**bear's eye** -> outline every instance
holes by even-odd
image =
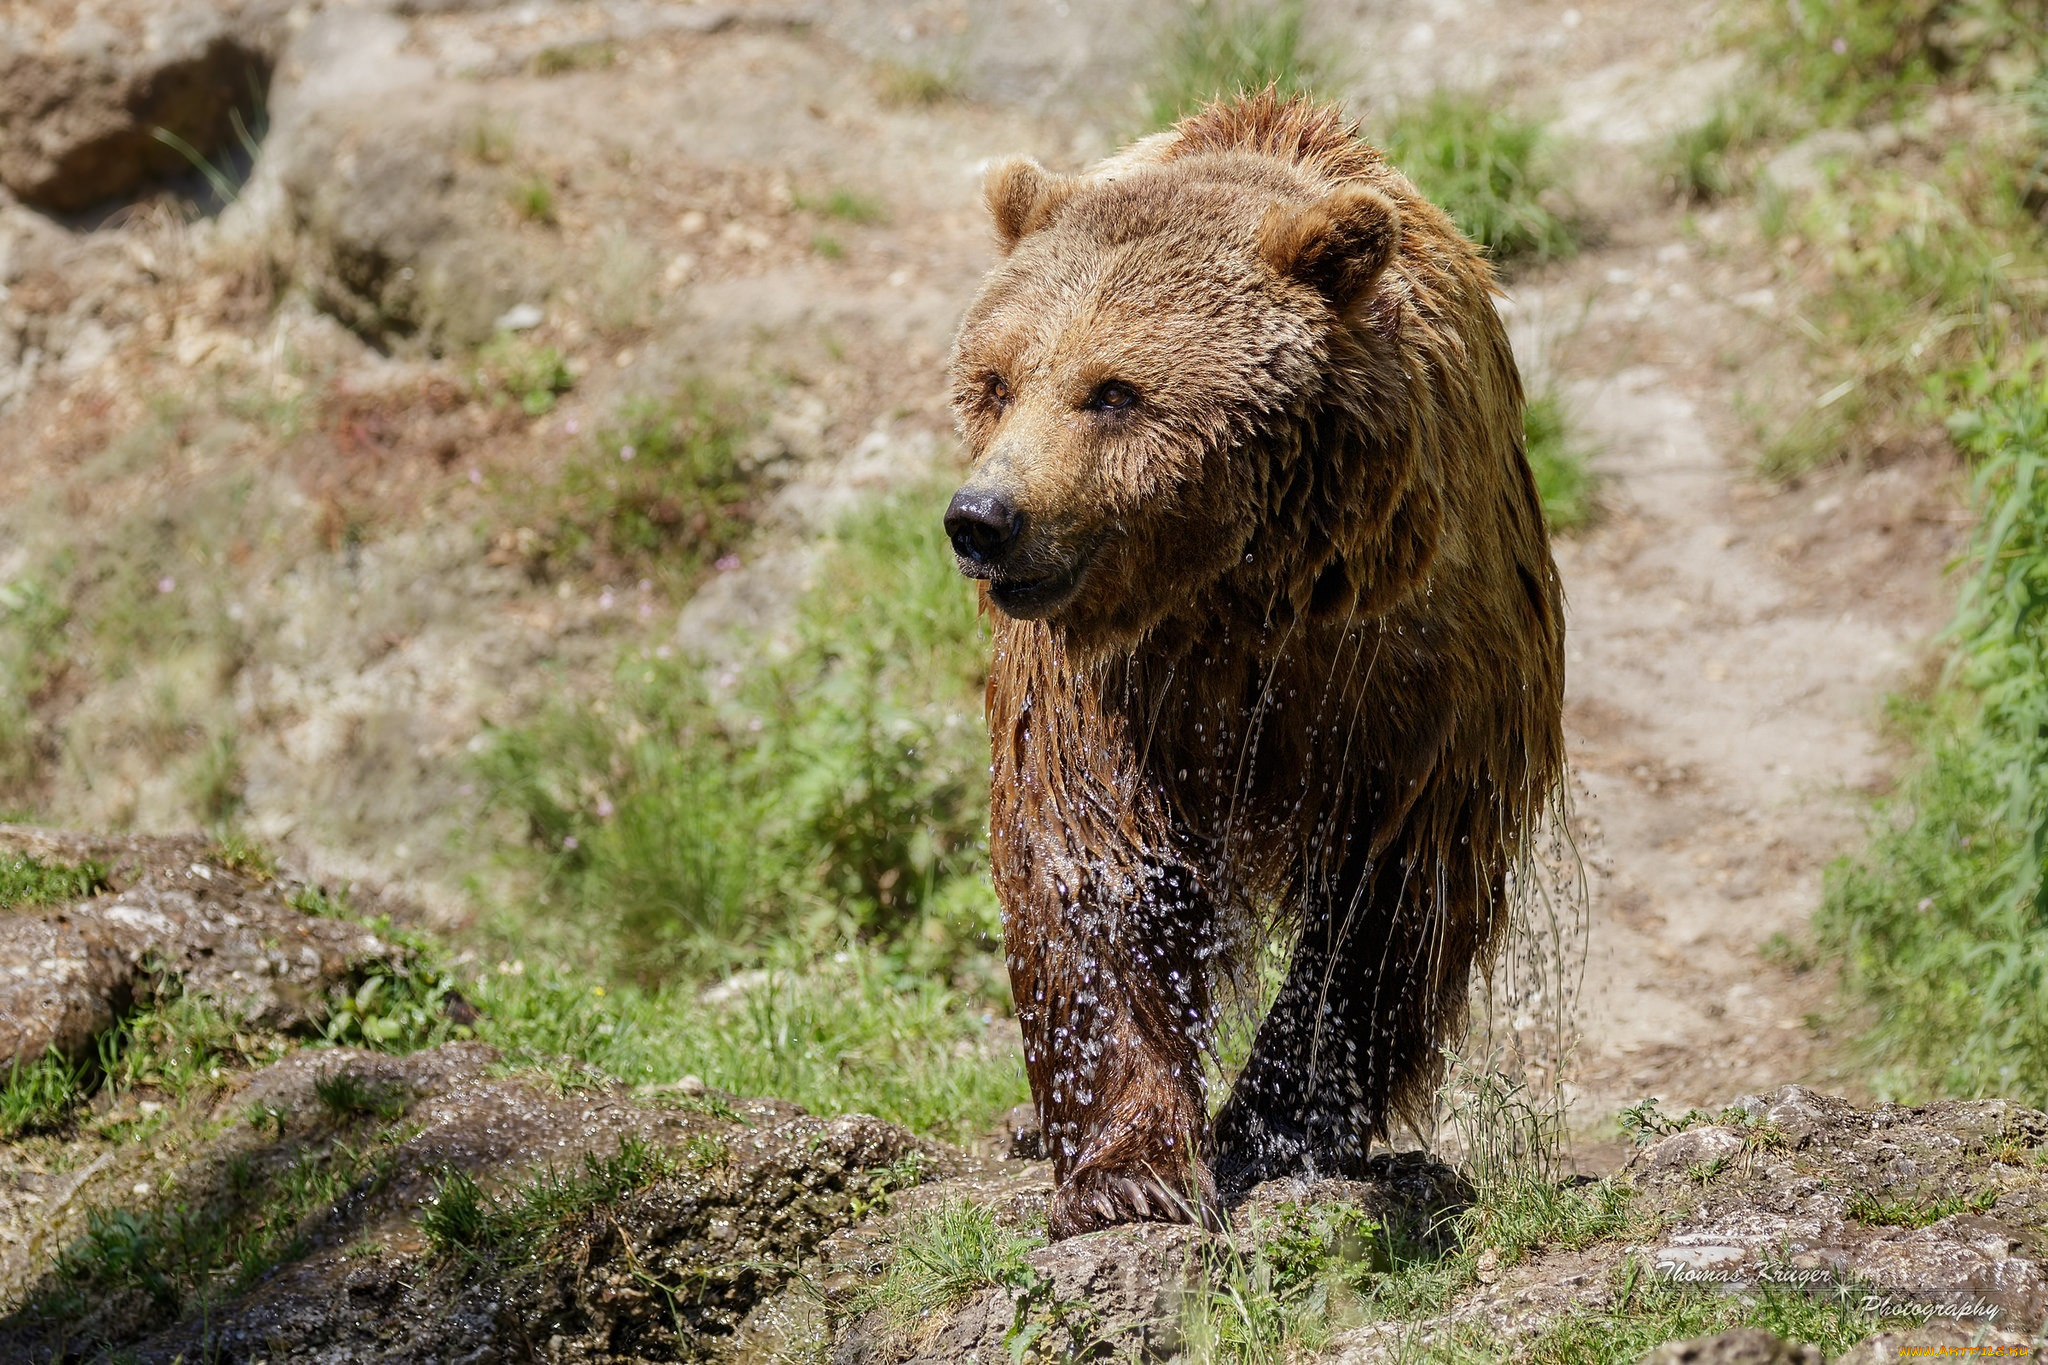
[[[990,374],[985,381],[988,400],[1000,408],[1007,407],[1011,400],[1011,388],[1001,375]]]
[[[1090,396],[1086,405],[1089,409],[1110,414],[1121,414],[1136,406],[1138,399],[1137,392],[1121,381],[1109,380],[1099,385]]]

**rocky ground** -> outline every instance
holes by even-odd
[[[228,798],[311,879],[388,888],[397,913],[457,931],[471,915],[478,800],[461,760],[482,729],[605,675],[623,638],[672,622],[675,645],[714,654],[736,630],[770,629],[805,577],[808,544],[856,496],[913,483],[952,458],[939,374],[953,321],[989,257],[974,188],[986,157],[1021,150],[1073,166],[1117,143],[1170,5],[571,2],[0,0],[0,605],[27,639],[39,594],[74,576],[96,621],[93,667],[34,657],[0,722],[0,792],[69,827],[171,833],[205,824]],[[1797,1080],[1849,1091],[1827,982],[1760,945],[1801,931],[1826,863],[1856,838],[1860,797],[1888,780],[1876,702],[1913,672],[1947,605],[1941,570],[1965,530],[1946,453],[1924,449],[1782,485],[1757,478],[1758,415],[1802,405],[1795,273],[1766,255],[1744,206],[1691,211],[1665,194],[1655,149],[1737,76],[1703,5],[1388,0],[1311,6],[1311,33],[1364,114],[1442,86],[1487,86],[1578,138],[1585,252],[1510,280],[1506,309],[1525,368],[1560,389],[1604,479],[1602,519],[1558,548],[1572,608],[1569,723],[1592,885],[1572,1105],[1585,1170],[1618,1170],[1659,1233],[1485,1269],[1427,1321],[1342,1336],[1342,1358],[1390,1359],[1467,1330],[1510,1335],[1599,1302],[1625,1258],[1753,1278],[1759,1249],[1792,1240],[1833,1273],[1910,1294],[1962,1287],[2022,1325],[2040,1322],[2034,1190],[2040,1117],[2004,1111],[1849,1109],[1780,1087]],[[104,1210],[149,1207],[345,1144],[381,1173],[288,1259],[195,1325],[142,1279],[94,1325],[150,1360],[232,1340],[235,1359],[318,1340],[322,1359],[624,1358],[803,1341],[846,1359],[1004,1357],[1004,1336],[1085,1297],[1117,1340],[1172,1341],[1185,1267],[1211,1252],[1193,1233],[1151,1228],[1030,1254],[1038,1279],[982,1290],[909,1332],[859,1296],[913,1213],[973,1193],[1027,1226],[1044,1177],[1035,1165],[947,1151],[875,1125],[696,1095],[647,1095],[498,1068],[474,1042],[399,1058],[300,1047],[335,999],[408,951],[386,932],[311,913],[201,841],[77,844],[14,829],[7,847],[107,867],[107,889],[68,910],[0,915],[0,1023],[11,1056],[90,1051],[169,971],[248,1022],[252,1043],[215,1086],[132,1116],[183,1136],[152,1147],[92,1136],[10,1148],[4,1285],[18,1304],[64,1304],[56,1255]],[[598,562],[558,576],[533,572],[545,514],[532,500],[628,398],[701,381],[739,388],[766,414],[748,439],[750,540],[704,575],[670,582]],[[616,1157],[621,1138],[731,1158],[666,1164],[611,1212],[551,1229],[574,1274],[427,1242],[417,1221],[451,1168],[508,1190],[537,1162]],[[1735,1125],[1692,1126],[1642,1153],[1612,1136],[1617,1109],[1653,1094],[1673,1113],[1746,1095]],[[1852,1192],[1915,1201],[1961,1191],[1984,1204],[1907,1229],[1845,1213]],[[314,1080],[356,1073],[398,1113],[326,1105]],[[234,188],[226,204],[155,127],[173,125]],[[28,1306],[4,1329],[46,1343],[52,1320]],[[164,187],[209,206],[195,222],[169,208]],[[1346,1191],[1386,1214],[1393,1193]],[[1398,1207],[1447,1203],[1434,1184]]]
[[[1191,1298],[1299,1242],[1304,1218],[1346,1210],[1363,1240],[1330,1254],[1364,1296],[1332,1306],[1326,1360],[1390,1362],[1458,1350],[1511,1357],[1568,1321],[1601,1322],[1649,1283],[1686,1295],[1724,1288],[1853,1298],[1871,1319],[1929,1323],[1878,1335],[1844,1359],[1892,1360],[1902,1343],[2019,1345],[2048,1312],[2048,1116],[1999,1101],[1866,1109],[1792,1085],[1740,1099],[1717,1115],[1658,1121],[1603,1193],[1610,1218],[1578,1243],[1469,1255],[1461,1212],[1485,1196],[1450,1168],[1418,1153],[1378,1157],[1369,1180],[1261,1186],[1220,1234],[1154,1224],[1041,1246],[1049,1177],[1028,1120],[970,1153],[863,1116],[811,1117],[788,1103],[720,1095],[695,1082],[636,1089],[600,1074],[510,1062],[485,1041],[451,1041],[413,1053],[310,1044],[370,976],[404,970],[413,951],[356,922],[312,912],[305,885],[195,842],[128,840],[89,848],[36,828],[5,827],[0,856],[101,858],[106,890],[9,910],[9,935],[84,944],[18,965],[0,1002],[7,1064],[136,1047],[135,1002],[181,976],[178,1000],[219,1012],[233,1033],[204,1073],[107,1084],[80,1120],[0,1149],[0,1347],[9,1359],[415,1361],[1170,1359],[1189,1347]],[[885,1291],[906,1255],[935,1256],[928,1220],[967,1206],[1016,1244],[911,1306]],[[1390,1249],[1441,1276],[1437,1303],[1399,1313],[1370,1295]],[[1669,1360],[1749,1360],[1757,1339],[1734,1336]],[[490,1021],[456,995],[440,1006],[488,1035]]]

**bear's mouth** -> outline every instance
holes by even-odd
[[[1017,619],[1040,620],[1050,616],[1074,596],[1089,565],[1089,557],[1083,558],[1049,574],[1030,578],[1000,573],[989,578],[989,597],[1005,614]]]

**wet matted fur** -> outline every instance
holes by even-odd
[[[1021,159],[994,168],[985,191],[1003,252],[961,327],[952,367],[953,403],[975,465],[962,495],[1003,511],[986,555],[955,539],[993,607],[991,852],[1032,1089],[1055,1164],[1054,1237],[1131,1219],[1199,1217],[1261,1180],[1289,1174],[1356,1175],[1393,1118],[1426,1105],[1469,995],[1504,934],[1507,886],[1562,772],[1563,621],[1559,583],[1524,449],[1521,384],[1495,307],[1491,270],[1469,241],[1332,108],[1266,94],[1212,106],[1077,177],[1057,176]],[[1293,964],[1213,1126],[1202,1076],[1223,977],[1241,970],[1263,934],[1293,933]]]

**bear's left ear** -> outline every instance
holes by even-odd
[[[1395,203],[1375,189],[1353,185],[1340,188],[1318,202],[1302,207],[1277,205],[1268,211],[1260,227],[1258,245],[1262,257],[1278,274],[1307,283],[1323,295],[1340,314],[1365,295],[1391,260],[1399,240],[1400,216]]]
[[[1072,177],[1058,175],[1046,170],[1031,158],[1017,157],[997,164],[988,171],[984,184],[984,193],[1002,251],[1007,255],[1023,237],[1043,227],[1079,188],[1079,181]]]

